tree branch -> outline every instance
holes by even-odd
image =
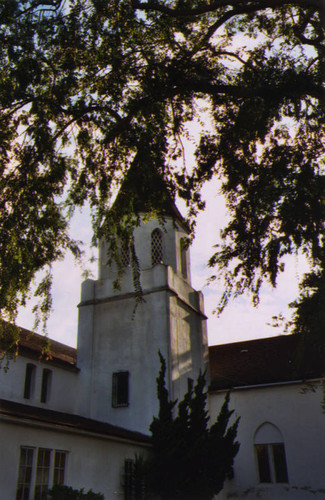
[[[314,8],[321,12],[325,12],[325,6],[323,0],[257,0],[253,1],[233,0],[218,0],[210,3],[202,2],[201,6],[194,8],[172,8],[161,4],[156,0],[151,0],[144,2],[137,0],[132,0],[132,7],[136,9],[148,12],[160,12],[168,15],[172,17],[186,17],[197,16],[218,10],[219,8],[231,7],[242,10],[242,13],[250,12],[268,8],[273,8],[282,7],[285,5],[295,6],[309,9]]]
[[[307,86],[303,87],[287,85],[277,86],[263,86],[254,88],[223,84],[215,84],[207,81],[196,79],[186,79],[182,81],[182,85],[192,91],[212,95],[226,94],[235,97],[244,98],[261,97],[267,99],[286,97],[293,97],[301,95],[308,95],[318,99],[323,102],[325,102],[325,88],[318,86]]]

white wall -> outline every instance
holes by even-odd
[[[76,408],[76,396],[78,384],[78,373],[73,371],[56,366],[52,364],[40,361],[23,356],[20,356],[15,360],[10,361],[8,371],[0,370],[0,398],[5,399],[24,404],[34,405],[59,411],[74,413]],[[26,367],[27,363],[31,363],[35,365],[36,369],[35,375],[35,386],[30,399],[24,399],[24,391]],[[52,374],[47,403],[40,403],[42,374],[44,368],[51,370]]]
[[[1,421],[0,430],[0,497],[4,500],[11,500],[15,498],[20,454],[20,446],[24,446],[64,451],[68,452],[67,461],[65,484],[79,489],[84,487],[85,491],[91,490],[104,494],[106,500],[123,499],[123,491],[122,484],[124,459],[129,458],[134,459],[135,453],[145,455],[148,448],[133,444],[115,441],[102,436],[94,437],[56,429],[16,424]],[[34,471],[35,469],[35,455],[34,457]]]
[[[135,232],[136,251],[141,265],[141,281],[144,302],[136,307],[131,269],[127,270],[122,279],[120,290],[115,290],[113,284],[116,277],[116,268],[107,268],[105,244],[101,244],[99,280],[88,280],[82,284],[81,302],[79,306],[78,355],[77,363],[80,370],[80,390],[78,398],[78,412],[86,416],[145,433],[149,433],[149,426],[158,409],[156,390],[156,380],[160,367],[158,353],[159,349],[167,363],[166,382],[173,398],[180,398],[187,389],[187,376],[196,379],[200,369],[204,370],[207,365],[207,346],[206,329],[202,295],[190,286],[190,275],[184,280],[181,271],[180,246],[181,238],[187,234],[169,219],[162,229],[164,264],[151,265],[151,233],[159,224],[153,219],[139,226]],[[112,384],[112,374],[119,371],[128,371],[130,375],[130,399],[128,407],[112,408],[111,404]]]
[[[322,411],[321,405],[323,394],[319,385],[315,392],[309,390],[305,392],[306,386],[299,384],[277,385],[269,387],[235,390],[231,391],[230,408],[235,409],[235,415],[241,417],[239,425],[238,438],[240,449],[235,461],[234,478],[226,484],[224,490],[216,497],[221,500],[231,498],[244,498],[248,500],[258,498],[278,500],[287,499],[294,500],[318,498],[325,498],[325,415]],[[254,451],[254,436],[257,428],[265,422],[269,422],[278,428],[284,439],[289,480],[289,484],[259,484],[256,459]],[[224,393],[211,394],[210,401],[211,418],[215,418],[223,401]]]

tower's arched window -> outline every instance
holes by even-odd
[[[162,234],[160,230],[159,229],[155,229],[151,234],[151,261],[152,265],[163,263],[163,245]]]
[[[255,452],[257,461],[258,474],[260,483],[288,483],[288,476],[284,443],[282,435],[278,428],[269,422],[264,422],[257,430],[255,434],[254,441]]]
[[[130,251],[129,244],[127,241],[123,241],[121,245],[121,261],[122,265],[124,268],[129,266],[130,264]]]

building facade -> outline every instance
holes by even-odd
[[[231,390],[230,405],[241,418],[238,433],[240,449],[235,461],[234,478],[226,483],[218,498],[241,498],[290,499],[325,498],[325,416],[322,412],[322,380],[324,366],[316,366],[308,375],[309,384],[291,368],[297,348],[296,339],[285,337],[208,347],[202,294],[191,287],[189,251],[186,244],[188,230],[175,206],[162,221],[144,218],[134,235],[136,250],[140,261],[143,302],[134,310],[135,303],[131,269],[128,265],[128,255],[123,248],[126,269],[118,291],[114,286],[117,270],[107,266],[107,250],[105,241],[100,243],[98,279],[82,283],[77,350],[51,341],[51,357],[42,357],[42,337],[22,330],[18,359],[11,361],[8,372],[0,370],[0,497],[6,500],[42,500],[53,483],[58,483],[103,493],[106,500],[132,498],[132,492],[125,493],[125,464],[130,464],[136,455],[150,453],[149,425],[158,409],[155,380],[160,368],[158,350],[167,361],[167,385],[172,399],[180,399],[186,390],[188,378],[196,379],[199,372],[209,368],[209,408],[211,420],[215,418],[223,402],[225,392]]]

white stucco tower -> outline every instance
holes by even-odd
[[[116,291],[113,285],[117,272],[114,266],[108,268],[106,243],[102,240],[99,250],[99,275],[97,280],[87,280],[83,283],[79,308],[78,353],[78,365],[80,369],[81,389],[79,396],[79,412],[92,418],[146,433],[150,432],[149,425],[158,408],[155,380],[160,368],[158,349],[167,361],[167,381],[172,399],[180,398],[186,390],[188,378],[196,379],[200,370],[206,370],[208,360],[206,330],[206,318],[204,314],[202,294],[191,287],[189,251],[183,243],[189,232],[175,205],[171,202],[163,223],[153,218],[143,217],[140,226],[135,229],[134,235],[136,252],[140,263],[144,303],[139,304],[134,315],[135,301],[131,269],[127,269],[122,281],[120,290]]]

